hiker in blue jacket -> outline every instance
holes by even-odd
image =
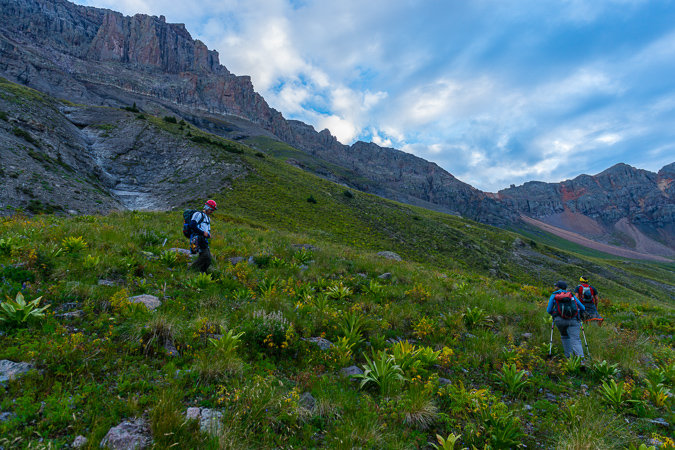
[[[580,337],[580,313],[585,310],[584,305],[571,293],[567,291],[567,283],[563,281],[559,281],[554,285],[558,289],[553,292],[549,299],[547,312],[553,316],[553,320],[561,335],[561,339],[565,356],[570,357],[573,353],[581,357],[583,361],[584,356],[582,344]]]
[[[205,204],[202,212],[196,211],[192,217],[189,226],[190,231],[192,232],[191,243],[195,240],[199,251],[199,256],[191,266],[190,269],[204,273],[206,273],[211,264],[212,260],[208,240],[211,236],[210,231],[210,216],[217,208],[217,203],[213,200],[208,200]]]

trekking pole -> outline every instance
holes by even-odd
[[[591,358],[590,353],[585,333],[583,326],[583,321],[580,322],[581,326],[581,332],[583,333],[584,339],[586,345],[587,351],[587,355],[589,358],[589,359]]]
[[[549,348],[549,357],[551,357],[552,347],[553,330],[554,328],[554,322],[552,319],[551,334]]]

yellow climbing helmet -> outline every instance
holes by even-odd
[[[587,277],[585,276],[581,276],[579,280],[579,281],[583,283],[587,283],[588,281]]]

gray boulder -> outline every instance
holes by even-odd
[[[79,435],[75,438],[75,439],[71,445],[72,448],[79,448],[84,447],[88,443],[88,439],[83,436]]]
[[[130,422],[126,421],[110,429],[106,435],[102,440],[100,444],[101,448],[108,448],[112,450],[141,450],[151,445],[152,440],[145,424],[142,419]]]
[[[16,417],[16,414],[8,412],[4,412],[0,413],[0,422],[3,422],[8,421]]]
[[[340,372],[341,376],[346,377],[351,377],[355,375],[362,375],[364,372],[356,366],[354,364],[353,366],[347,367],[340,370]]]
[[[0,360],[0,379],[10,380],[15,378],[26,373],[30,370],[34,368],[34,366],[28,363],[22,362],[17,363],[7,360]]]
[[[195,419],[199,421],[200,425],[200,431],[211,434],[218,434],[222,427],[222,413],[213,409],[196,407],[187,408],[186,419]]]
[[[669,423],[667,422],[662,418],[656,418],[658,419],[648,420],[652,423],[667,428],[669,427]]]
[[[147,308],[147,309],[151,311],[161,306],[161,302],[158,297],[150,295],[145,294],[136,296],[132,297],[129,297],[129,301],[133,303],[143,303]]]
[[[382,251],[376,254],[379,256],[390,260],[398,261],[402,261],[402,258],[397,254],[393,252],[389,251]]]
[[[329,341],[321,337],[311,337],[311,338],[304,339],[309,342],[317,344],[321,350],[328,350],[333,344]]]
[[[451,380],[445,378],[439,377],[439,386],[444,386],[452,384]]]
[[[392,278],[392,274],[387,272],[388,273],[381,274],[383,275],[378,276],[378,279],[387,280]]]

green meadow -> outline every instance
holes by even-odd
[[[181,232],[183,212],[116,212],[100,216],[28,215],[20,211],[0,218],[0,359],[31,364],[28,373],[0,382],[0,446],[4,448],[67,448],[78,435],[89,439],[83,448],[98,449],[107,431],[124,421],[142,420],[155,449],[496,449],[529,448],[584,449],[673,448],[675,369],[673,292],[675,265],[625,260],[579,250],[549,236],[523,235],[372,196],[316,177],[286,163],[285,157],[299,157],[291,148],[255,149],[149,116],[148,124],[183,135],[226,159],[239,161],[249,169],[247,177],[231,180],[231,189],[203,194],[216,199],[220,208],[212,217],[211,249],[215,260],[208,275],[189,272],[190,257],[174,249],[188,247]],[[550,347],[551,321],[545,310],[554,283],[561,278],[574,287],[580,275],[587,275],[600,292],[603,326],[584,325],[588,354],[583,367],[579,358],[564,359],[557,329]],[[189,408],[205,408],[220,414],[210,429],[201,430],[199,421],[185,416]],[[151,309],[132,299],[140,295],[155,296],[160,305]],[[377,255],[380,251],[396,252],[402,262]],[[206,198],[196,198],[184,207],[198,208]],[[342,369],[354,366],[362,372],[352,377]]]

